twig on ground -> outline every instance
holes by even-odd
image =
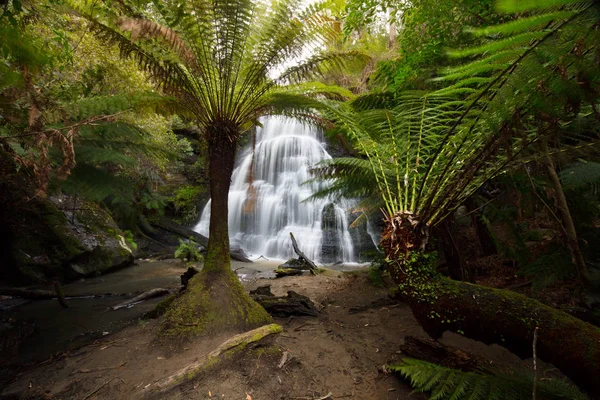
[[[539,327],[536,326],[535,331],[534,329],[533,348],[533,382],[533,387],[532,400],[536,400],[537,378],[537,344]]]
[[[98,392],[106,386],[116,378],[113,378],[106,382],[101,386],[89,394],[85,397],[84,396],[83,400],[87,400],[88,399]]]
[[[288,359],[289,353],[288,351],[284,351],[284,352],[281,359],[279,365],[278,363],[278,368],[281,369],[286,363]]]
[[[73,375],[77,373],[92,373],[104,371],[111,370],[119,368],[123,366],[128,362],[126,361],[125,361],[121,364],[116,366],[92,369],[81,369],[70,374]]]

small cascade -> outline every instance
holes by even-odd
[[[348,227],[348,209],[352,206],[350,202],[333,203],[326,198],[303,202],[327,183],[320,182],[303,183],[312,178],[308,170],[322,160],[331,159],[323,144],[323,138],[320,131],[291,118],[270,117],[262,120],[262,127],[257,128],[254,156],[251,144],[239,155],[233,174],[229,195],[229,233],[232,247],[239,246],[256,257],[263,255],[268,258],[287,259],[295,256],[289,234],[293,233],[306,256],[317,262],[356,262],[356,257],[353,242]],[[193,230],[208,236],[210,213],[210,200],[205,207],[200,220]]]

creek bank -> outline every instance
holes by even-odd
[[[207,398],[210,391],[212,398],[244,399],[247,393],[256,400],[264,399],[319,398],[331,393],[333,398],[352,398],[364,400],[426,399],[422,394],[411,394],[412,389],[396,376],[385,373],[380,367],[401,359],[400,349],[405,335],[424,338],[425,334],[412,315],[409,307],[402,303],[391,304],[387,299],[388,289],[370,286],[364,272],[337,276],[311,275],[270,280],[260,279],[245,283],[246,290],[252,290],[269,283],[274,296],[283,296],[289,289],[309,298],[321,312],[315,317],[294,317],[276,318],[276,323],[283,327],[283,332],[275,337],[273,345],[250,347],[203,371],[196,378],[160,395],[160,399],[176,399]],[[54,358],[46,363],[23,369],[19,375],[0,395],[33,398],[37,395],[49,398],[83,398],[109,381],[93,396],[97,399],[124,399],[139,398],[156,382],[203,358],[229,339],[232,335],[208,337],[202,340],[179,341],[155,340],[160,321],[131,325],[122,331],[99,339],[94,343]],[[488,346],[468,340],[458,335],[445,335],[441,342],[463,349],[499,363],[530,368],[530,362],[523,362],[499,346]]]

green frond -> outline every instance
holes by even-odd
[[[133,198],[134,190],[130,181],[123,177],[116,175],[104,168],[98,167],[92,164],[86,164],[82,163],[77,165],[71,172],[65,181],[61,183],[60,187],[63,192],[68,194],[77,195],[92,201],[100,202],[118,193],[123,197]]]
[[[565,190],[576,190],[588,188],[597,188],[600,184],[600,164],[595,162],[577,162],[560,171],[560,177]]]
[[[125,94],[121,94],[106,96],[98,96],[82,99],[73,103],[65,104],[61,108],[67,112],[68,118],[80,120],[96,116],[117,114],[126,111],[139,111],[145,109],[150,109],[156,112],[169,113],[178,106],[172,97],[162,96],[154,92],[141,92],[143,93]]]
[[[458,50],[452,50],[448,51],[448,56],[459,58],[474,55],[490,53],[512,48],[519,46],[528,46],[532,41],[541,39],[547,34],[544,32],[540,32],[535,31],[531,32],[526,32],[500,40],[484,44],[485,45]]]
[[[508,13],[513,13],[530,11],[538,9],[546,9],[552,7],[568,5],[572,4],[591,3],[592,0],[585,1],[575,0],[497,0],[496,6],[500,11]]]
[[[530,400],[532,395],[533,377],[529,371],[522,371],[513,375],[493,375],[462,371],[444,367],[424,361],[408,358],[404,358],[401,364],[387,367],[391,370],[397,372],[403,377],[410,380],[411,385],[418,392],[430,393],[432,400]],[[588,398],[573,385],[563,380],[557,379],[538,380],[536,393],[538,398],[544,400],[554,400],[563,399],[584,400]]]
[[[334,85],[328,85],[324,83],[315,81],[305,82],[293,85],[289,85],[285,87],[285,92],[291,94],[311,97],[317,99],[323,98],[340,101],[351,100],[356,97],[352,92],[347,89]]]
[[[520,18],[514,21],[513,21],[498,25],[468,30],[470,32],[478,36],[494,35],[501,34],[509,35],[542,28],[551,22],[565,20],[571,17],[575,14],[573,11],[559,11],[556,12],[541,14],[525,18]]]
[[[349,63],[367,63],[371,58],[365,53],[357,51],[351,51],[345,52],[331,51],[315,54],[305,61],[299,64],[289,68],[276,78],[276,81],[282,84],[290,82],[296,82],[321,76],[328,72],[344,70]]]

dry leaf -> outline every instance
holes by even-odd
[[[246,400],[253,400],[251,395],[250,394],[246,392]]]

